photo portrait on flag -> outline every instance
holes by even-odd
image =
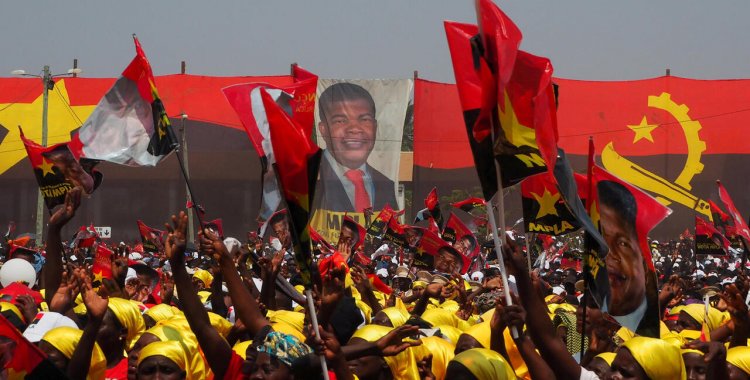
[[[318,82],[318,105],[316,111],[316,142],[323,149],[314,205],[315,212],[311,223],[315,229],[322,232],[339,231],[344,213],[361,224],[365,223],[363,211],[368,208],[378,211],[388,204],[395,208],[399,204],[396,197],[403,128],[413,84],[413,80],[376,80],[346,81],[321,78]],[[323,236],[330,241],[337,241],[337,236]]]

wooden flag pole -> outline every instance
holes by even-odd
[[[314,302],[311,289],[306,289],[305,292],[307,300],[307,304],[310,317],[313,329],[317,337],[321,339],[320,331],[317,319]],[[327,365],[324,352],[319,356],[322,372],[322,376],[324,380],[329,380],[328,371]]]
[[[531,249],[530,240],[531,234],[527,233],[523,236],[525,236],[526,253],[527,259],[527,263],[528,271],[530,272],[532,271],[531,256]]]

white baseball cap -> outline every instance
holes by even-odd
[[[78,329],[78,327],[73,320],[59,313],[53,312],[39,312],[34,319],[23,332],[23,336],[28,340],[33,343],[39,342],[48,331],[58,327],[72,327]]]

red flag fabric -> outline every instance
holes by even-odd
[[[371,222],[367,229],[367,233],[366,238],[368,242],[372,243],[374,240],[383,236],[388,223],[395,216],[395,212],[387,203],[386,206],[379,212],[377,217]]]
[[[389,295],[393,292],[392,288],[387,285],[376,275],[372,273],[368,273],[367,275],[368,279],[375,289],[387,295]]]
[[[27,286],[22,283],[18,282],[14,282],[0,290],[0,300],[6,302],[15,303],[17,297],[23,295],[28,295],[32,297],[37,305],[41,304],[44,300],[44,297],[42,297],[41,293],[31,289]]]
[[[728,214],[725,213],[716,203],[709,199],[708,201],[713,219],[714,225],[718,228],[724,231],[725,235],[731,238],[736,237],[737,233],[733,221]]]
[[[545,172],[527,177],[521,183],[521,193],[524,219],[523,223],[526,233],[538,232],[558,236],[573,232],[580,228],[580,224],[565,203],[558,189],[554,176],[548,172]]]
[[[54,366],[46,360],[46,356],[38,347],[27,340],[23,336],[6,318],[0,314],[0,349],[3,353],[5,367],[8,379],[43,378],[64,378],[65,376],[57,371]]]
[[[464,211],[469,213],[477,208],[485,208],[485,202],[483,199],[475,197],[471,197],[464,200],[457,202],[451,204],[452,206],[460,209]]]
[[[137,223],[139,231],[142,241],[143,245],[143,249],[148,252],[159,252],[163,247],[163,243],[164,231],[153,228],[146,225],[142,221],[138,220]]]
[[[280,108],[266,91],[262,89],[261,93],[270,127],[272,144],[276,158],[276,171],[278,175],[282,192],[287,204],[291,221],[290,226],[295,245],[294,253],[303,282],[308,289],[312,286],[311,269],[312,262],[309,231],[307,227],[309,223],[311,208],[321,155],[321,150],[306,133],[303,127],[298,125]]]
[[[715,228],[712,224],[697,216],[695,218],[695,241],[696,249],[695,253],[698,255],[728,255],[730,245],[731,245],[730,241]]]
[[[334,247],[324,238],[311,226],[308,226],[310,236],[313,246],[321,245],[325,251],[323,252],[333,251]]]
[[[455,249],[462,255],[471,261],[479,254],[480,248],[477,238],[473,233],[455,214],[451,213],[441,234],[442,239],[452,244]],[[463,268],[461,272],[465,272],[469,268]]]
[[[443,222],[442,214],[440,208],[439,198],[437,192],[437,188],[433,187],[433,188],[428,194],[425,200],[425,206],[434,220],[438,226],[442,226]]]
[[[221,218],[220,218],[210,221],[204,222],[204,228],[209,228],[215,230],[217,233],[219,237],[224,238],[224,236],[223,223]]]
[[[736,234],[744,238],[746,242],[750,242],[750,229],[735,206],[734,203],[726,190],[722,185],[720,181],[717,180],[717,184],[719,191],[719,196],[729,214],[732,218]]]
[[[94,275],[94,283],[99,282],[97,283],[101,284],[103,279],[113,279],[113,274],[111,266],[111,257],[113,253],[112,251],[102,244],[98,244],[96,248],[93,266],[92,267],[92,272]]]
[[[96,231],[93,225],[87,226],[81,226],[76,234],[73,239],[73,245],[81,248],[85,248],[93,246],[99,239],[99,236]]]
[[[134,36],[136,55],[120,77],[100,101],[96,108],[83,124],[70,143],[73,151],[79,156],[97,160],[103,160],[130,166],[154,166],[169,154],[177,144],[167,113],[158,93],[151,67],[138,39]]]

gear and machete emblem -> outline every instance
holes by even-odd
[[[691,182],[696,175],[701,173],[704,167],[700,160],[702,154],[706,148],[705,142],[700,139],[699,132],[702,127],[700,122],[691,119],[688,113],[690,108],[684,104],[678,104],[672,100],[669,93],[664,92],[660,96],[648,96],[648,107],[662,110],[667,112],[681,125],[688,149],[687,157],[682,170],[676,179],[672,182],[634,163],[616,152],[612,140],[605,146],[601,155],[602,163],[607,170],[619,177],[644,190],[657,194],[656,200],[667,206],[673,202],[681,204],[704,215],[711,221],[712,216],[708,202],[692,194]],[[652,141],[649,129],[646,138]],[[659,125],[647,126],[653,130]],[[646,125],[645,116],[641,125]],[[640,136],[636,130],[636,140]]]

